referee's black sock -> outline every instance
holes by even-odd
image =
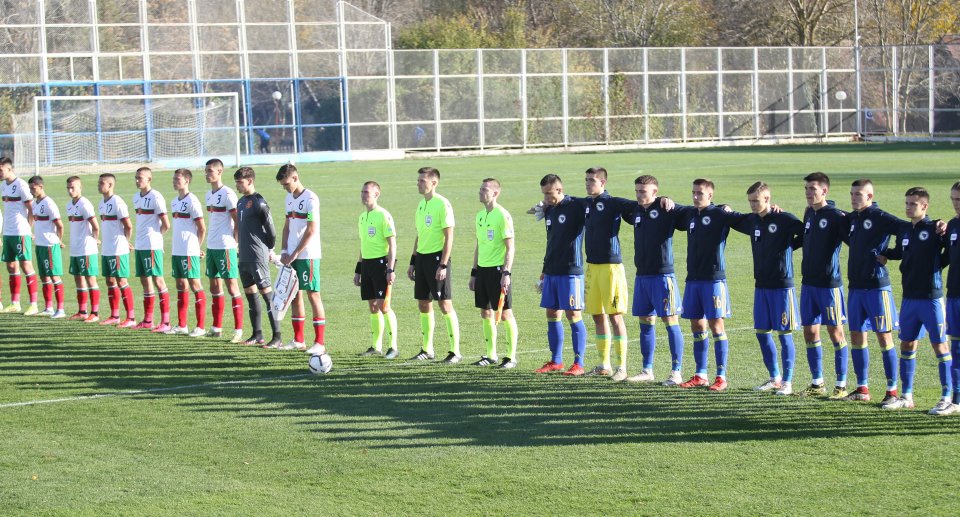
[[[267,307],[267,313],[268,319],[270,323],[273,336],[278,337],[281,335],[279,325],[273,311],[273,304],[272,302],[274,294],[273,291],[266,293],[261,293],[266,303]]]
[[[262,336],[261,315],[262,311],[259,298],[256,293],[246,293],[246,297],[248,304],[248,310],[253,329],[253,336]]]

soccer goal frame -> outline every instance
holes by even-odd
[[[36,173],[81,171],[92,167],[98,170],[126,170],[131,165],[163,168],[194,167],[199,159],[220,158],[226,166],[239,166],[241,159],[240,101],[238,92],[218,93],[121,95],[36,96],[33,100],[32,121],[33,157],[32,164]],[[50,106],[53,102],[80,102],[87,101],[95,103],[96,130],[77,133],[96,139],[97,160],[84,159],[77,161],[59,160],[54,156],[57,151],[56,137]],[[194,100],[193,106],[196,123],[194,127],[174,128],[156,128],[151,113],[152,105],[170,99]],[[144,111],[142,126],[108,131],[101,128],[102,112],[101,101],[130,101]],[[129,136],[142,133],[145,140],[143,156],[123,156],[113,159],[103,159],[108,153],[109,135],[125,134]],[[193,140],[184,147],[194,147],[200,151],[191,156],[157,152],[157,141],[164,133],[184,135]],[[227,99],[232,111],[226,125],[208,127],[205,120],[207,111],[216,107],[212,99]],[[232,141],[227,145],[221,145],[217,152],[205,157],[205,139],[212,130],[231,135]],[[190,113],[182,112],[181,118],[191,117]]]

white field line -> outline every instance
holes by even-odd
[[[310,377],[311,373],[304,373],[292,375],[250,379],[205,383],[168,387],[137,390],[130,390],[52,399],[44,399],[0,404],[0,410],[20,407],[81,401],[159,393],[171,392],[194,389],[236,385],[253,384],[283,380]],[[407,361],[391,364],[395,366],[406,366],[418,364],[423,364],[419,361]],[[336,372],[356,372],[370,369],[362,366],[362,368],[337,369]],[[517,354],[543,354],[543,349],[520,351]],[[754,330],[752,326],[739,328],[727,329],[727,332],[736,332],[748,330]],[[628,340],[632,343],[640,341],[636,340]],[[587,348],[592,348],[596,345],[588,345]]]

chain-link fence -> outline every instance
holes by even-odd
[[[133,95],[236,92],[241,100],[240,124],[244,131],[243,151],[247,154],[383,149],[442,150],[649,144],[676,142],[781,139],[866,134],[960,137],[960,45],[861,48],[859,53],[851,47],[412,50],[390,50],[390,25],[343,2],[315,0],[0,0],[0,154],[12,151],[12,115],[31,110],[33,96],[78,95]]]

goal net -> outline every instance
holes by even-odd
[[[114,171],[129,171],[140,166],[160,168],[195,167],[214,157],[222,159],[227,166],[238,166],[240,157],[239,102],[237,93],[217,94],[126,95],[108,96],[35,96],[33,111],[14,116],[14,156],[16,170],[21,174],[72,174]]]

